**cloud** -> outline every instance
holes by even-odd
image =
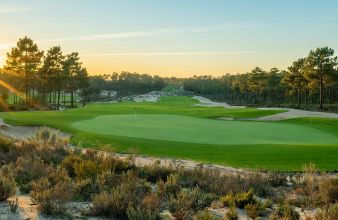
[[[0,14],[2,14],[17,13],[31,11],[41,9],[41,7],[30,7],[14,6],[1,6],[0,9]]]
[[[98,34],[86,35],[71,37],[59,38],[49,39],[37,41],[37,43],[48,43],[59,42],[70,41],[85,40],[89,41],[96,40],[103,40],[118,39],[131,38],[148,37],[153,35],[153,33],[151,32],[144,32],[138,31],[140,32],[124,32],[116,33]]]
[[[6,44],[0,44],[0,52],[2,50],[6,50],[12,47],[13,46],[15,45],[12,43],[8,43]]]
[[[197,27],[177,28],[165,28],[146,31],[121,32],[113,33],[96,34],[76,36],[72,37],[68,37],[49,39],[37,41],[37,43],[44,43],[63,42],[67,41],[88,40],[86,41],[101,40],[121,39],[130,38],[136,38],[151,37],[165,34],[169,34],[191,33],[198,33],[218,31],[229,31],[247,29],[260,28],[264,26],[262,23],[255,23],[252,22],[248,23],[237,23],[221,25],[201,26]]]
[[[159,56],[182,55],[223,55],[250,54],[257,53],[257,51],[188,51],[184,52],[150,52],[130,53],[101,53],[85,54],[81,55],[84,56],[130,56]]]
[[[236,30],[253,29],[261,28],[265,26],[265,24],[257,22],[244,22],[242,23],[235,23],[223,24],[213,25],[203,26],[189,27],[175,28],[171,28],[159,29],[158,32],[161,33],[177,33],[184,32],[201,33],[205,32],[224,31],[232,31]]]

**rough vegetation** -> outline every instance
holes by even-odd
[[[270,219],[298,219],[300,214],[293,207],[311,208],[316,207],[316,219],[334,219],[337,208],[337,195],[338,185],[337,178],[318,173],[315,167],[311,164],[306,166],[304,174],[292,175],[291,180],[280,174],[260,173],[254,173],[243,176],[220,174],[219,172],[201,167],[189,171],[173,165],[164,167],[157,163],[151,166],[138,167],[133,164],[132,158],[128,160],[120,160],[113,155],[96,153],[92,151],[88,151],[84,154],[77,150],[69,148],[67,141],[49,129],[43,128],[37,132],[37,136],[29,140],[15,142],[2,137],[0,155],[4,160],[0,168],[0,197],[2,201],[15,194],[18,186],[21,194],[29,194],[38,205],[41,212],[47,215],[71,215],[71,203],[84,202],[89,205],[81,211],[81,215],[94,216],[103,216],[111,218],[140,219],[161,219],[164,210],[169,211],[171,215],[177,219],[218,219],[214,213],[219,207],[228,206],[224,219],[238,219],[237,209],[245,209],[248,216],[253,219],[271,214]],[[279,204],[274,209],[271,200]]]

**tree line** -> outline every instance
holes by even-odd
[[[164,78],[157,76],[153,76],[146,74],[133,73],[124,71],[119,74],[115,72],[111,74],[106,74],[91,76],[89,80],[89,89],[91,92],[90,96],[90,100],[99,100],[101,95],[102,91],[112,91],[117,92],[116,97],[129,96],[127,95],[142,94],[147,93],[151,91],[158,91],[163,89],[167,84],[166,80]]]
[[[38,105],[51,105],[58,109],[70,101],[70,107],[75,107],[76,103],[75,94],[78,94],[83,102],[100,100],[103,91],[112,91],[117,92],[118,97],[136,94],[141,94],[156,90],[162,90],[166,85],[166,81],[162,77],[145,74],[133,73],[124,71],[120,73],[105,74],[93,76],[88,76],[87,70],[83,67],[78,53],[63,54],[60,46],[53,46],[46,52],[39,49],[36,43],[28,37],[20,39],[7,55],[6,63],[3,69],[0,69],[0,95],[1,103],[8,99],[10,93],[12,95],[14,104],[20,104],[24,103],[27,107]]]
[[[87,70],[83,67],[78,53],[74,52],[64,55],[60,46],[52,46],[46,53],[38,48],[37,44],[31,38],[25,37],[20,39],[7,55],[6,63],[0,74],[1,90],[2,98],[9,95],[5,93],[9,91],[13,92],[13,103],[25,103],[27,107],[39,104],[45,105],[50,104],[54,105],[58,110],[62,102],[65,103],[67,94],[70,94],[70,103],[71,107],[75,107],[75,100],[74,95],[77,90],[81,98],[85,101],[85,90],[88,85],[88,75]]]
[[[183,83],[184,89],[195,93],[212,97],[224,99],[232,104],[251,105],[273,105],[296,104],[299,109],[302,105],[307,108],[309,104],[314,105],[318,103],[320,109],[323,109],[323,103],[334,104],[337,102],[338,82],[338,69],[337,56],[334,55],[334,50],[327,47],[323,47],[310,51],[307,57],[301,58],[295,61],[285,70],[278,70],[276,67],[266,71],[258,67],[254,68],[251,72],[233,75],[229,74],[220,77],[204,76],[195,76],[184,81]]]

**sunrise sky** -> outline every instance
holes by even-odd
[[[309,50],[321,46],[328,46],[338,51],[338,0],[235,0],[94,0],[0,0],[0,67],[4,64],[6,54],[12,45],[21,37],[27,35],[37,42],[40,49],[45,50],[54,45],[60,45],[65,53],[78,51],[90,74],[99,74],[126,71],[154,74],[165,76],[178,76],[182,77],[205,74],[218,75],[228,73],[247,72],[257,65],[266,69],[273,67],[285,68],[294,60],[307,54]]]

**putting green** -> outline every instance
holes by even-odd
[[[288,124],[284,124],[272,122],[232,121],[224,121],[218,120],[197,118],[188,116],[169,115],[159,114],[140,114],[136,115],[108,115],[75,122],[71,124],[73,128],[90,133],[128,137],[157,140],[173,141],[177,142],[188,143],[225,145],[260,144],[333,144],[338,143],[338,137],[324,131],[302,125]]]

